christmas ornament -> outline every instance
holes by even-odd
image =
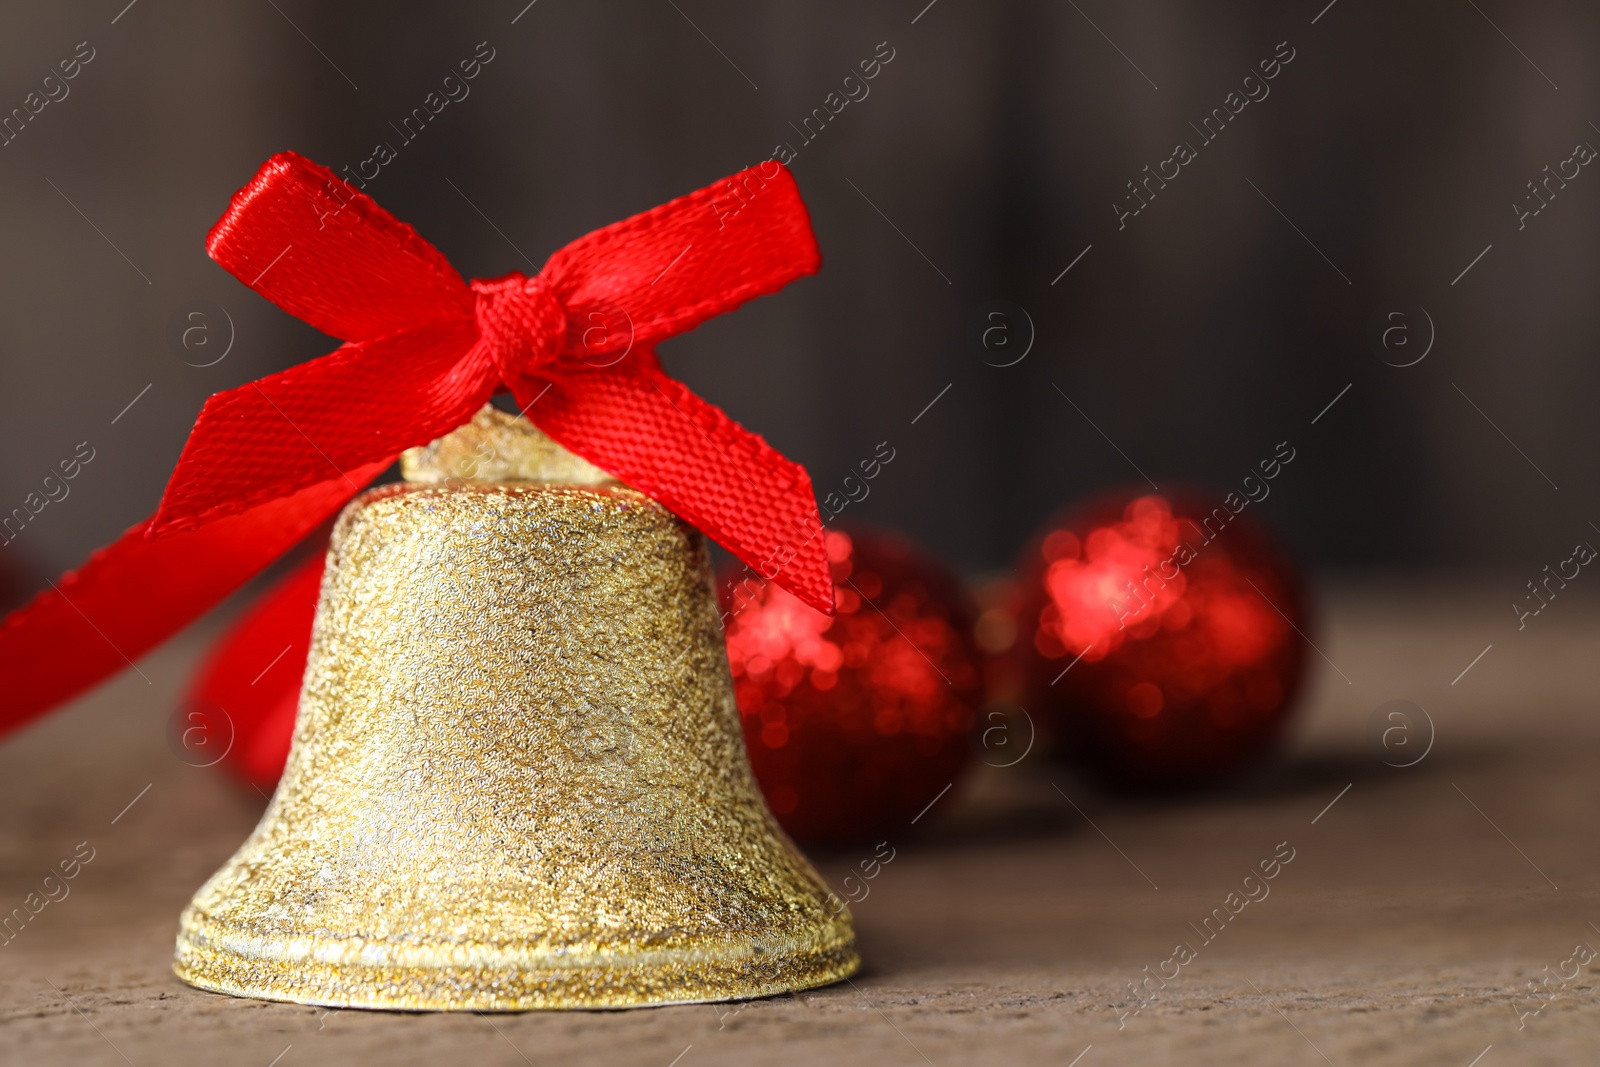
[[[266,796],[277,785],[288,755],[323,572],[326,547],[324,536],[315,553],[251,606],[209,653],[184,700],[176,726],[182,757],[198,765],[220,764]],[[227,751],[219,756],[211,750],[222,740],[228,744]]]
[[[1298,579],[1253,522],[1220,504],[1214,509],[1192,496],[1150,494],[1116,499],[1057,520],[1030,549],[1021,580],[1018,637],[1025,668],[1028,707],[1044,715],[1071,756],[1105,778],[1146,787],[1181,786],[1213,781],[1245,766],[1263,754],[1280,732],[1304,671],[1303,602]]]
[[[746,741],[757,779],[780,822],[799,842],[832,844],[871,842],[906,828],[914,817],[960,777],[971,756],[970,738],[981,682],[969,611],[957,580],[898,537],[855,527],[822,534],[836,587],[837,615],[830,620],[749,572],[727,571],[722,581],[728,652]]]
[[[183,913],[174,968],[189,983],[222,992],[327,1005],[419,1009],[599,1008],[758,996],[835,981],[857,968],[851,921],[764,808],[742,749],[700,528],[815,608],[833,610],[816,504],[805,472],[661,372],[652,344],[817,268],[816,245],[791,176],[770,161],[728,180],[749,197],[735,217],[714,209],[722,186],[701,190],[567,245],[537,275],[467,283],[421,237],[329,171],[287,153],[268,162],[211,232],[208,251],[243,282],[347,343],[333,354],[211,398],[201,412],[156,515],[0,625],[0,661],[11,685],[0,728],[18,725],[102,678],[181,627],[302,538],[400,456],[409,484],[372,490],[344,510],[330,544],[288,767],[259,828]],[[504,386],[537,426],[483,407]]]
[[[198,987],[261,998],[356,1007],[494,1010],[613,1007],[759,996],[832,982],[856,970],[851,921],[765,809],[745,755],[710,584],[709,554],[702,536],[652,500],[591,468],[583,482],[555,479],[537,454],[550,444],[528,422],[487,408],[467,427],[404,459],[407,483],[370,490],[344,511],[330,545],[292,748],[279,790],[250,840],[198,893],[182,917],[175,970]],[[516,469],[514,479],[447,484],[447,455],[487,443]]]

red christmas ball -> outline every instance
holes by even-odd
[[[747,569],[726,570],[720,583],[729,657],[750,760],[770,808],[791,836],[811,845],[874,842],[902,829],[961,775],[971,756],[970,736],[980,695],[980,672],[969,607],[957,579],[897,536],[856,528],[824,533],[838,610],[831,620]]]
[[[1214,507],[1193,494],[1120,496],[1059,518],[1031,547],[1020,571],[1017,637],[1028,706],[1043,715],[1066,754],[1092,772],[1113,782],[1150,788],[1191,786],[1221,779],[1261,757],[1280,734],[1305,667],[1305,606],[1300,581],[1257,524],[1220,503]]]
[[[263,794],[270,794],[280,778],[289,753],[324,565],[323,544],[317,543],[315,552],[251,605],[210,650],[194,676],[172,728],[174,754],[194,766],[219,765]]]

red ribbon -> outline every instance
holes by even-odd
[[[0,729],[18,725],[121,669],[224,598],[346,503],[408,448],[426,443],[462,425],[499,389],[507,387],[530,419],[559,444],[654,498],[811,606],[832,613],[832,590],[815,499],[807,473],[660,370],[653,345],[817,269],[820,261],[806,211],[789,171],[772,161],[588,235],[557,251],[538,274],[465,282],[436,249],[334,173],[293,153],[274,156],[236,196],[207,239],[210,256],[251,288],[345,344],[326,356],[210,398],[198,417],[156,513],[0,624],[0,672],[6,679]]]

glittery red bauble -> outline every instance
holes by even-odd
[[[275,788],[288,758],[324,564],[324,551],[316,551],[251,605],[206,655],[172,724],[171,750],[192,767],[219,765],[266,797]]]
[[[1045,717],[1066,753],[1103,778],[1144,787],[1176,787],[1213,781],[1244,767],[1265,753],[1281,730],[1305,669],[1304,606],[1299,581],[1257,525],[1242,513],[1248,502],[1229,493],[1239,512],[1193,494],[1121,496],[1061,518],[1030,549],[1020,572],[1018,638],[1029,708]]]
[[[955,782],[972,756],[970,737],[980,693],[978,656],[971,637],[971,616],[958,581],[896,536],[857,528],[824,533],[839,612],[831,620],[743,567],[727,570],[720,581],[730,663],[749,756],[769,805],[785,829],[799,841],[816,844],[871,842],[910,829],[911,820]]]

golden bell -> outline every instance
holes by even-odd
[[[182,916],[174,967],[181,979],[200,988],[244,996],[344,1007],[487,1010],[626,1007],[757,997],[837,982],[859,967],[850,915],[778,827],[759,794],[744,749],[703,536],[660,506],[555,445],[527,422],[487,408],[465,427],[404,458],[405,483],[370,490],[345,509],[332,538],[290,756],[281,783],[253,835],[195,897]]]

